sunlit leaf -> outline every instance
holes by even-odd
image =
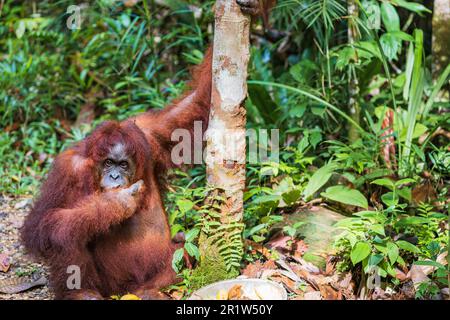
[[[350,255],[351,260],[353,264],[354,265],[355,265],[363,260],[368,257],[371,252],[371,246],[366,242],[358,242],[353,248]]]
[[[325,192],[321,193],[321,196],[331,200],[343,203],[349,205],[360,207],[367,209],[368,207],[368,203],[366,197],[360,192],[358,190],[349,188],[345,186],[340,185],[327,188]]]

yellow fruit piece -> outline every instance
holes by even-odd
[[[143,300],[137,296],[133,294],[127,294],[123,296],[119,299],[122,300]]]
[[[216,299],[217,300],[227,300],[228,298],[228,292],[225,290],[220,290],[217,292]]]

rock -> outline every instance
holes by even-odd
[[[23,209],[27,207],[31,206],[32,200],[31,198],[27,198],[20,201],[15,204],[14,209],[18,210]]]
[[[450,292],[448,287],[446,288],[441,289],[441,294],[447,299],[449,299],[450,297]]]
[[[319,206],[314,206],[309,209],[305,209],[301,211],[288,215],[284,215],[285,221],[281,224],[274,225],[274,228],[281,228],[287,224],[292,225],[298,222],[304,222],[306,223],[298,228],[298,233],[308,247],[307,252],[303,255],[304,260],[308,261],[323,269],[325,268],[326,261],[325,257],[331,253],[333,253],[333,244],[335,236],[343,231],[335,227],[334,228],[335,223],[346,217],[338,213]]]
[[[12,219],[11,220],[11,224],[14,228],[19,229],[22,227],[24,220],[22,218],[16,217]]]

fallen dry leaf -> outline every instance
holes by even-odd
[[[184,292],[183,290],[173,289],[175,290],[171,290],[168,292],[167,293],[170,297],[171,299],[176,300],[181,300],[184,296]]]
[[[271,276],[271,280],[282,283],[285,287],[288,290],[298,295],[303,293],[303,291],[298,288],[299,283],[292,280],[288,277],[278,272]]]
[[[371,297],[369,297],[373,300],[385,300],[389,298],[390,297],[382,288],[378,287],[376,287],[373,291]]]
[[[228,292],[228,300],[239,300],[242,296],[242,285],[234,285]]]
[[[412,189],[411,196],[413,203],[418,204],[422,203],[423,202],[431,202],[437,198],[437,195],[435,190],[430,180],[428,178],[424,183],[417,185]]]
[[[261,274],[263,269],[264,269],[264,266],[259,259],[256,262],[249,264],[241,271],[241,274],[250,278],[259,278]]]
[[[335,283],[331,283],[331,285],[341,292],[342,296],[347,300],[354,300],[355,298],[355,289],[356,287],[354,281],[352,281],[352,274],[350,272],[343,274],[339,274],[338,277],[337,281]]]
[[[342,300],[342,295],[340,291],[337,291],[330,286],[328,285],[320,285],[320,293],[324,300]]]
[[[282,233],[278,233],[271,238],[267,244],[267,245],[270,249],[274,249],[279,250],[283,252],[290,252],[292,249],[292,237],[283,235]]]
[[[336,261],[335,260],[333,256],[329,256],[326,258],[326,262],[325,275],[331,275],[335,270]]]
[[[302,279],[303,279],[311,285],[314,289],[319,290],[316,279],[316,276],[312,275],[307,269],[300,265],[292,265],[292,268],[295,273]]]
[[[304,300],[320,300],[322,299],[320,291],[314,291],[312,292],[308,292],[304,294]]]
[[[411,268],[409,274],[408,272],[408,276],[412,281],[413,283],[416,290],[421,283],[430,281],[430,280],[422,269],[421,266],[415,265],[414,264]]]
[[[264,262],[264,263],[259,260],[256,261],[256,262],[248,264],[243,270],[242,268],[241,274],[249,278],[261,278],[262,274],[264,270],[273,270],[277,268],[274,260],[268,260]]]
[[[42,286],[47,284],[47,279],[43,276],[34,280],[27,277],[21,277],[5,279],[0,279],[0,293],[13,294],[19,293],[27,290],[36,286]]]
[[[408,279],[407,275],[402,271],[397,268],[395,268],[396,276],[396,278],[402,282]]]
[[[245,243],[246,247],[250,247],[249,246],[252,248],[251,253],[254,254],[257,252],[263,255],[266,259],[270,260],[271,256],[270,250],[263,246],[263,245],[250,240],[246,240]]]
[[[277,269],[276,264],[274,260],[268,260],[264,263],[263,268],[266,269]]]
[[[0,271],[7,273],[9,269],[11,264],[10,262],[10,258],[6,255],[4,254],[0,254]]]
[[[413,267],[415,268],[414,272],[416,277],[421,277],[423,276],[419,276],[418,273],[419,268],[421,272],[426,276],[430,274],[435,271],[436,267],[429,265],[413,265],[413,266],[407,275],[408,278],[409,276],[412,280],[413,275],[412,277]],[[437,262],[443,265],[447,265],[447,259],[448,252],[446,251],[442,253],[437,256],[436,261]],[[427,261],[431,261],[428,259],[424,260]]]
[[[291,256],[291,258],[300,264],[304,269],[313,274],[318,274],[320,273],[320,269],[312,263],[308,262],[302,258],[293,256]]]
[[[295,241],[293,246],[294,248],[294,256],[298,257],[302,257],[307,251],[308,249],[308,245],[302,240],[298,240],[296,241]]]
[[[400,287],[400,291],[396,296],[399,300],[414,299],[415,297],[415,292],[414,285],[412,281],[407,281]]]

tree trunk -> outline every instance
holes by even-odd
[[[350,64],[348,70],[348,81],[349,99],[348,104],[351,118],[358,124],[360,123],[360,106],[358,101],[359,95],[359,87],[358,78],[357,78],[354,65]],[[348,12],[348,44],[352,46],[356,42],[359,40],[359,37],[356,19],[358,18],[358,12],[359,14],[358,6],[355,0],[347,0]],[[358,129],[354,126],[350,124],[349,131],[349,138],[350,142],[356,141],[359,137],[359,133]]]
[[[211,210],[204,219],[202,233],[199,240],[200,252],[200,259],[199,266],[196,271],[197,279],[203,279],[208,278],[208,282],[236,276],[239,270],[239,265],[243,251],[242,236],[243,226],[242,222],[243,214],[243,192],[245,185],[246,137],[245,131],[246,119],[246,111],[244,107],[244,101],[247,95],[247,66],[249,58],[249,39],[250,17],[243,15],[235,0],[217,0],[215,10],[215,31],[213,47],[211,109],[208,129],[206,133],[207,148],[205,157],[208,184],[214,191],[210,194],[211,204]],[[212,270],[204,270],[212,265],[211,260],[216,264],[215,270],[223,270],[224,265],[228,272],[211,277]]]
[[[247,95],[247,66],[249,58],[249,31],[250,19],[242,14],[234,0],[218,0],[216,4],[216,18],[213,55],[212,73],[213,77],[212,86],[212,104],[207,135],[207,155],[206,159],[208,183],[213,187],[224,190],[227,204],[222,207],[222,222],[226,223],[229,219],[241,221],[243,212],[243,190],[245,186],[245,162],[246,150],[245,135],[246,113],[244,106],[244,101]]]
[[[433,78],[435,82],[450,62],[450,0],[435,0],[434,3],[432,26],[432,56],[433,60],[432,67]],[[439,94],[441,98],[448,98],[448,92],[449,86],[447,82],[440,94]]]

